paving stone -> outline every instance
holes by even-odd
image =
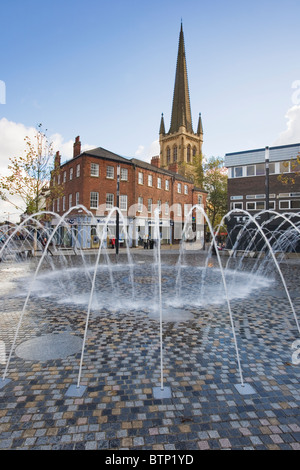
[[[13,353],[8,373],[10,382],[0,389],[0,449],[118,449],[183,450],[253,449],[262,450],[300,450],[300,396],[299,389],[300,367],[292,364],[292,345],[298,334],[287,297],[278,294],[283,290],[278,275],[274,271],[276,289],[260,289],[250,297],[233,300],[231,304],[241,356],[241,364],[245,382],[251,384],[256,391],[255,395],[240,395],[234,386],[240,382],[227,304],[193,307],[183,321],[163,322],[164,352],[164,382],[171,387],[171,398],[155,400],[152,389],[160,384],[159,325],[157,320],[141,309],[139,313],[117,307],[114,311],[95,308],[91,315],[84,356],[81,383],[87,387],[82,397],[67,397],[65,393],[69,386],[77,383],[80,354],[67,346],[55,356],[32,361]],[[86,316],[86,306],[66,304],[62,307],[49,297],[39,298],[32,295],[19,332],[17,345],[34,345],[33,339],[61,333],[66,338],[83,338]],[[0,304],[0,339],[9,351],[18,319],[24,303],[24,293],[19,292],[27,283],[17,278],[20,266],[15,264],[8,269],[15,270],[15,291],[3,292]],[[300,268],[297,261],[288,261],[281,265],[288,287],[297,293]],[[163,256],[166,264],[175,265],[179,256],[175,253]],[[244,269],[251,270],[256,260],[244,260]],[[293,295],[296,312],[300,311],[300,296]],[[33,272],[35,260],[26,263],[26,272]],[[197,260],[195,254],[186,257],[187,263],[194,265]],[[149,280],[137,283],[136,290],[145,289]],[[8,264],[1,262],[0,273],[6,274]],[[147,260],[150,255],[139,252],[136,257]],[[84,289],[86,281],[81,281],[80,290]],[[41,347],[42,339],[36,343]],[[0,374],[4,365],[0,364]]]

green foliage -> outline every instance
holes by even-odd
[[[202,154],[198,155],[195,155],[193,158],[193,167],[194,181],[195,185],[201,188],[203,187],[203,183],[204,175],[202,158]]]
[[[207,204],[207,212],[212,225],[214,228],[219,223],[228,210],[227,207],[227,170],[224,166],[224,159],[217,157],[212,157],[203,165],[203,187],[208,191]]]
[[[53,153],[51,144],[42,130],[42,125],[39,124],[33,142],[27,135],[24,139],[25,143],[24,155],[9,157],[10,163],[7,168],[10,172],[9,176],[4,176],[0,177],[0,198],[9,201],[8,196],[19,196],[23,202],[25,211],[29,214],[40,211],[41,202],[45,196],[45,193],[49,186],[50,177],[53,170],[51,158]]]
[[[289,162],[282,163],[288,169],[290,163],[290,173],[282,173],[278,176],[278,180],[283,184],[286,185],[290,184],[291,186],[295,185],[298,180],[300,176],[300,152],[297,156],[296,160],[292,160]]]

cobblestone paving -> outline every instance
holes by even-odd
[[[160,356],[159,323],[145,314],[136,315],[131,312],[115,312],[101,311],[90,319],[80,384],[87,386],[83,396],[70,397],[65,394],[69,386],[77,383],[80,358],[80,352],[61,358],[42,361],[25,360],[13,353],[7,375],[10,380],[0,391],[0,449],[87,449],[123,449],[179,451],[230,449],[300,450],[300,391],[299,387],[300,367],[292,362],[292,343],[300,337],[278,273],[274,272],[276,279],[273,289],[261,289],[245,300],[231,302],[244,380],[254,387],[256,394],[242,396],[235,387],[240,381],[227,304],[192,310],[192,318],[179,322],[165,322],[163,329],[164,359],[164,383],[171,388],[172,398],[154,399],[153,387],[160,385]],[[17,346],[34,337],[58,333],[68,333],[83,338],[86,318],[86,307],[56,304],[53,300],[30,298],[17,339]],[[0,317],[0,371],[2,375],[25,299],[13,285],[20,269],[32,270],[30,262],[12,266],[2,262],[0,269],[2,279]],[[300,264],[288,260],[282,267],[298,317],[300,317],[300,298],[298,293]],[[178,256],[170,251],[161,254],[165,262],[174,263]],[[140,251],[133,255],[136,260],[148,261],[151,254]],[[194,252],[187,261],[195,264]],[[13,288],[9,287],[10,275]],[[253,261],[245,260],[250,266]]]

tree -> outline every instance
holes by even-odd
[[[29,136],[24,137],[25,145],[24,155],[9,157],[10,163],[7,168],[10,172],[9,176],[4,176],[0,177],[0,198],[12,204],[19,209],[23,209],[28,216],[43,210],[45,201],[49,192],[50,198],[57,198],[62,191],[62,187],[58,185],[52,189],[50,195],[49,186],[51,175],[58,170],[53,166],[52,156],[53,152],[52,145],[43,131],[41,123],[37,127],[36,134],[33,140]],[[17,196],[23,201],[23,207],[19,207],[12,201],[7,196]],[[33,247],[35,253],[37,249],[37,225],[35,225]]]
[[[198,155],[193,156],[193,161],[192,163],[180,162],[179,165],[179,173],[183,176],[192,180],[198,187],[202,188],[203,184],[203,173],[202,154]]]
[[[9,200],[8,195],[13,196],[19,196],[23,203],[25,212],[29,215],[37,212],[42,209],[41,204],[45,197],[45,193],[49,187],[50,176],[53,170],[51,158],[53,154],[52,143],[49,142],[45,133],[43,132],[41,123],[39,124],[33,141],[27,135],[24,139],[25,143],[24,155],[9,157],[10,163],[7,168],[10,172],[9,176],[4,176],[0,177],[0,198],[9,202],[16,206],[16,204]]]
[[[291,160],[283,163],[283,165],[287,170],[288,171],[289,166],[290,168],[290,172],[289,174],[285,173],[281,173],[278,177],[278,179],[282,184],[286,185],[290,184],[292,186],[296,184],[296,182],[300,176],[300,153],[299,153],[296,158],[295,160]]]
[[[224,166],[224,160],[219,157],[212,157],[203,165],[203,187],[208,191],[207,204],[207,212],[213,229],[219,223],[227,212],[227,170]]]

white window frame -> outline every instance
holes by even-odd
[[[106,210],[111,210],[114,206],[114,194],[112,193],[106,193]]]
[[[169,215],[169,203],[167,200],[164,205],[165,207],[165,215]]]
[[[73,167],[71,167],[69,171],[69,180],[71,181],[73,178]]]
[[[109,179],[114,179],[114,167],[110,165],[109,164],[106,168],[106,178]]]
[[[90,209],[98,209],[99,201],[99,193],[94,191],[93,191],[91,192],[90,193]],[[96,204],[93,203],[96,201]]]
[[[120,210],[123,211],[127,211],[128,202],[128,198],[127,195],[123,195],[125,194],[121,195],[120,196]]]
[[[290,203],[299,202],[300,200],[300,199],[294,199],[292,200],[279,200],[279,209],[282,210],[299,210],[299,208],[292,208],[291,206],[292,204]],[[289,207],[282,207],[282,203],[287,203],[287,206]]]
[[[246,210],[249,211],[255,211],[256,209],[256,202],[254,201],[250,201],[246,202]]]
[[[256,163],[255,170],[255,176],[264,176],[266,174],[265,169],[265,163],[258,163],[257,165]],[[258,166],[260,169],[261,167],[263,172],[262,172],[258,174]]]
[[[290,173],[290,161],[280,161],[279,164],[280,164],[279,166],[279,170],[280,174]]]
[[[76,177],[80,177],[80,164],[77,164],[76,167]]]
[[[177,203],[177,216],[182,216],[182,207],[180,203]]]
[[[168,191],[169,191],[169,180],[165,180],[165,190]]]
[[[256,172],[256,168],[254,163],[253,165],[247,165],[246,167],[246,171],[245,169],[246,175],[247,177],[251,177],[255,176]],[[253,168],[253,174],[248,174],[248,168]]]
[[[157,188],[160,189],[161,189],[162,185],[162,181],[161,177],[158,177],[157,180]]]
[[[62,201],[62,210],[65,211],[66,209],[66,196],[63,196]]]
[[[184,217],[186,217],[188,215],[191,208],[192,207],[191,204],[184,204]]]
[[[259,176],[264,176],[265,172],[258,174],[257,169],[258,165],[261,165],[262,168],[265,168],[265,163],[261,162],[262,163],[255,163],[242,166],[243,165],[239,165],[232,167],[230,167],[228,177],[231,178],[240,178],[245,177],[249,178]],[[291,172],[291,168],[290,161],[286,161],[274,162],[273,161],[269,163],[269,174],[272,175],[274,174],[289,173]],[[238,176],[235,174],[241,169],[242,174]],[[253,174],[248,174],[248,170],[249,172],[251,167]],[[287,167],[285,169],[284,164],[287,163]]]
[[[90,176],[95,177],[99,177],[99,164],[97,163],[91,162],[90,169]]]
[[[138,184],[142,184],[140,185],[144,184],[144,176],[143,172],[138,172]]]
[[[140,212],[144,211],[143,210],[143,197],[138,197],[138,207],[137,211]]]
[[[264,201],[256,201],[256,208],[258,211],[265,210],[266,206],[266,202]],[[258,207],[258,206],[260,204],[264,207]]]
[[[76,192],[75,195],[75,205],[77,206],[79,204],[79,200],[80,196],[79,192]]]
[[[72,206],[72,194],[69,194],[69,202],[68,200],[69,204],[69,210]]]
[[[276,202],[275,200],[273,201],[269,201],[269,209],[271,210],[275,210],[276,208]]]
[[[237,178],[243,177],[243,167],[241,166],[235,166],[237,167],[233,167],[233,174],[234,176],[232,177]],[[242,174],[240,175],[236,175],[237,170],[241,170]]]
[[[128,181],[128,169],[126,168],[122,168],[121,166],[121,172],[120,177],[121,181]]]
[[[153,186],[153,176],[152,175],[148,175],[148,186],[151,187]]]
[[[188,186],[186,183],[184,186],[184,194],[187,195],[188,195]]]
[[[243,202],[239,201],[240,202],[231,202],[231,207],[232,211],[234,209],[239,210],[243,210]]]
[[[147,207],[148,213],[152,213],[152,210],[153,202],[152,198],[148,198],[147,205]]]
[[[177,183],[177,191],[180,195],[182,191],[182,184],[181,183]]]
[[[162,211],[161,209],[162,203],[160,199],[157,201],[157,208],[160,214]]]
[[[249,211],[260,211],[265,210],[266,205],[265,201],[260,200],[260,201],[251,201],[246,202],[246,210]],[[254,208],[250,209],[249,206],[250,205],[254,205]],[[261,208],[259,208],[258,205],[261,204],[264,206]],[[274,200],[273,202],[275,202]]]
[[[298,209],[300,208],[296,207],[297,208],[291,207],[293,203],[298,202],[300,202],[300,200],[296,199],[292,199],[294,200],[290,200],[290,209],[293,210],[300,210]]]

